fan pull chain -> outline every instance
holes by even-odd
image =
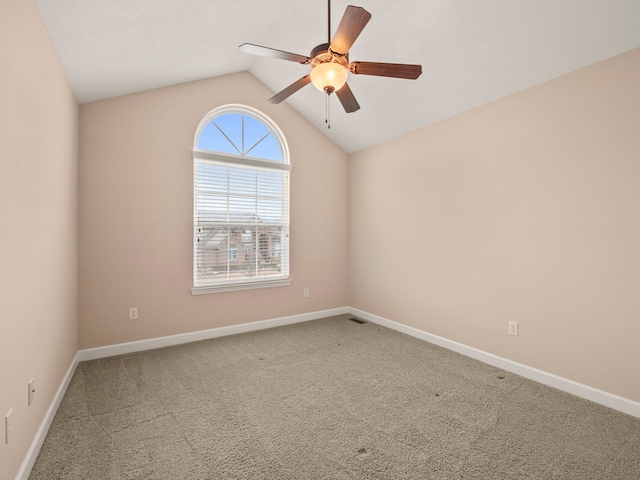
[[[330,121],[330,95],[328,92],[326,96],[325,113],[325,122],[329,130],[331,128]]]

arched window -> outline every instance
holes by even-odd
[[[290,285],[289,270],[289,178],[290,164],[287,144],[281,131],[273,121],[257,110],[241,105],[227,105],[209,112],[201,121],[196,132],[193,151],[194,167],[194,284],[192,294]]]

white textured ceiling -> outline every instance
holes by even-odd
[[[334,32],[348,3],[364,7],[373,17],[350,51],[350,60],[423,64],[423,74],[417,81],[350,75],[349,83],[362,109],[346,115],[335,97],[331,103],[331,130],[326,130],[324,95],[309,84],[286,101],[342,148],[351,153],[640,46],[640,0],[350,0],[332,0],[332,28]],[[239,71],[248,70],[276,93],[307,73],[310,67],[287,61],[257,57],[239,52],[240,43],[253,43],[308,56],[316,45],[327,41],[327,0],[36,0],[75,92],[80,103]]]

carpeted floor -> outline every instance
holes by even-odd
[[[31,475],[30,479],[263,479],[267,480],[366,479],[519,479],[640,480],[640,419],[628,416],[371,323],[359,324],[340,316],[295,325],[88,362],[79,365],[50,430]]]

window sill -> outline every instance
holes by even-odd
[[[292,284],[292,279],[288,278],[289,279],[282,279],[267,281],[252,282],[220,285],[212,285],[192,287],[191,291],[192,295],[198,295],[219,293],[248,290],[279,287],[288,286]]]

